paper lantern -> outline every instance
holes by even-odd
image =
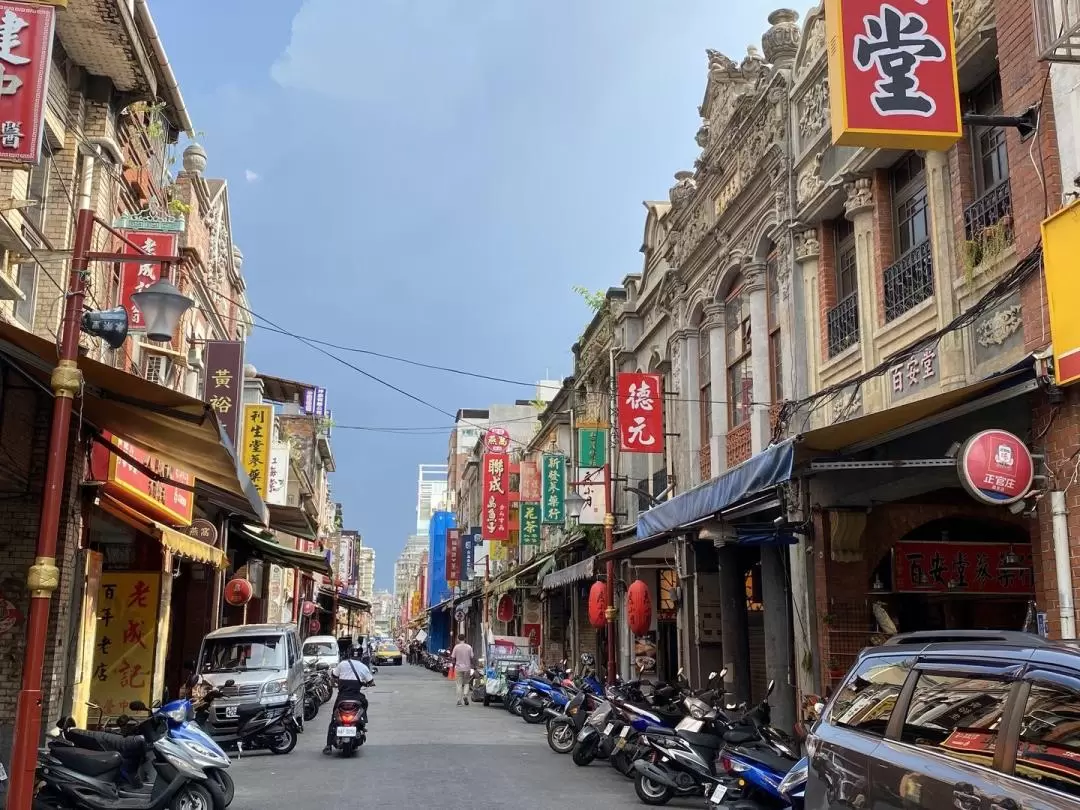
[[[602,582],[595,582],[592,586],[590,590],[588,602],[588,616],[590,624],[594,627],[598,628],[603,627],[606,623],[606,611],[608,603],[608,595],[606,583]]]
[[[497,605],[496,616],[499,621],[505,622],[509,622],[513,620],[515,611],[515,604],[513,599],[510,594],[504,594],[500,599]]]
[[[641,580],[636,580],[630,584],[627,593],[627,601],[626,605],[628,625],[635,636],[642,636],[651,629],[652,619],[652,609],[651,596],[647,584]]]
[[[317,607],[315,603],[310,601],[306,601],[303,605],[302,610],[304,616],[309,616],[313,615],[316,611]]]
[[[226,583],[224,591],[224,596],[225,600],[229,605],[236,606],[241,606],[246,604],[253,598],[253,586],[249,581],[241,577],[235,577]]]
[[[309,633],[313,635],[317,634],[321,628],[321,624],[319,620],[314,619],[309,622]]]

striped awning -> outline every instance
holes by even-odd
[[[593,578],[595,574],[595,565],[596,557],[594,556],[553,572],[544,577],[542,585],[542,590],[549,590],[569,585],[587,579]]]

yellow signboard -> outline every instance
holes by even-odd
[[[493,562],[505,561],[508,559],[507,552],[507,544],[505,541],[493,540],[488,540],[488,545],[489,559]]]
[[[151,700],[161,576],[160,572],[103,572],[97,594],[97,615],[94,656],[90,687],[90,701],[100,707],[105,716],[114,716],[127,711],[130,702],[139,700],[150,706]]]
[[[1057,384],[1062,386],[1080,381],[1080,320],[1074,311],[1080,298],[1080,275],[1076,271],[1076,258],[1080,253],[1080,201],[1075,201],[1042,222],[1043,257],[1044,271],[1054,358],[1054,371]]]
[[[244,421],[241,445],[242,461],[244,468],[263,500],[268,498],[270,453],[273,428],[273,405],[245,404],[244,409]]]

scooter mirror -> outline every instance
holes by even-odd
[[[721,679],[725,679],[728,672],[728,669],[725,665],[720,671],[718,677]]]
[[[140,712],[149,711],[145,704],[141,701],[135,700],[137,701],[132,701],[129,705],[129,710],[134,711]]]
[[[767,688],[766,697],[770,696],[774,689],[775,685],[775,680],[770,680]]]
[[[814,711],[819,717],[823,711],[825,707],[825,703],[819,702],[814,705]]]
[[[683,678],[685,673],[685,671],[683,667],[678,668],[677,677],[679,678]]]
[[[709,675],[708,679],[710,683],[711,683],[717,679],[718,675],[719,674],[715,671],[711,671]]]

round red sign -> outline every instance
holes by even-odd
[[[974,498],[985,503],[1000,505],[1007,505],[1021,500],[1030,490],[1034,477],[1034,462],[1030,451],[1021,439],[1013,434],[1002,430],[993,429],[980,432],[970,437],[963,445],[957,459],[959,476],[964,487]]]
[[[510,437],[509,433],[505,428],[499,427],[492,427],[486,431],[484,439],[485,449],[487,453],[508,453],[510,445]]]
[[[318,633],[321,629],[321,623],[316,619],[312,619],[309,623],[309,632],[313,635]]]
[[[246,604],[253,598],[253,585],[247,580],[240,577],[235,577],[227,582],[225,586],[224,598],[229,605],[236,606],[241,606]]]

